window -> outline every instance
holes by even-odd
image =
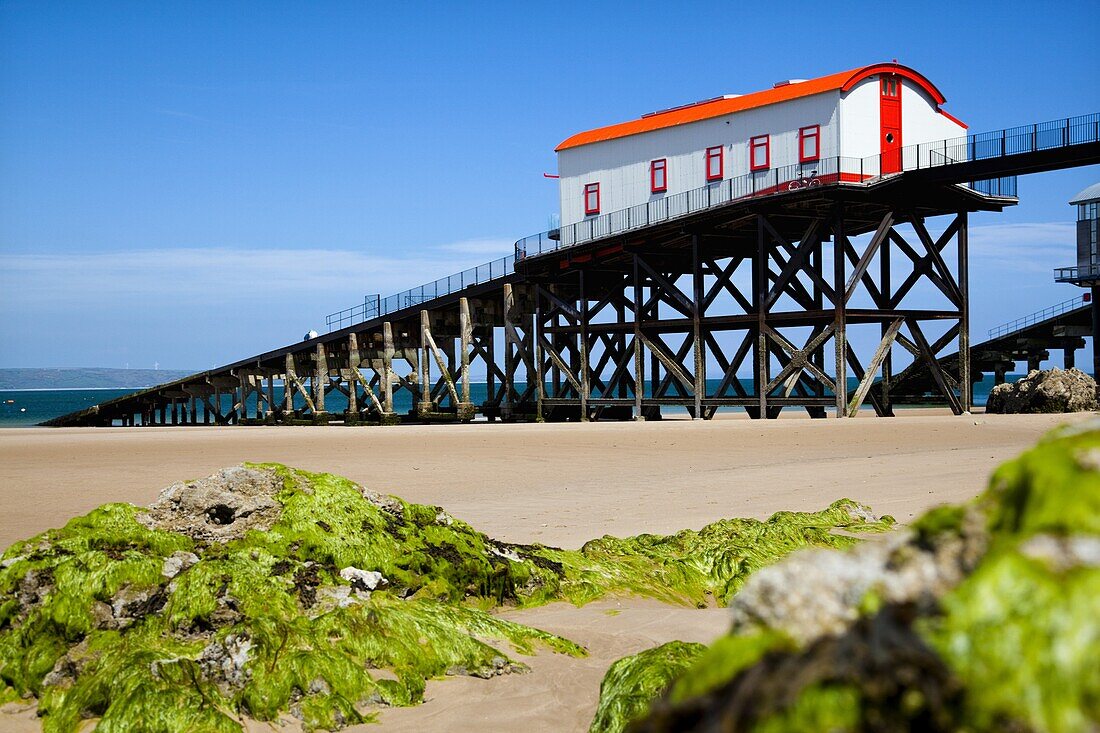
[[[750,140],[750,169],[753,171],[768,169],[770,165],[770,135],[753,136]]]
[[[706,150],[706,180],[709,182],[723,179],[724,159],[724,148],[720,146],[711,147]]]
[[[656,159],[651,162],[651,193],[659,193],[667,191],[667,159]]]
[[[815,161],[820,158],[820,125],[811,126],[800,128],[799,133],[799,163],[805,163]]]
[[[584,188],[584,199],[585,215],[599,214],[600,210],[600,183],[587,183]]]
[[[893,76],[882,78],[882,96],[893,98],[898,98],[900,88],[898,78]]]

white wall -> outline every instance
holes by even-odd
[[[880,128],[880,83],[878,75],[858,82],[851,90],[841,96],[840,103],[840,144],[843,156],[853,158],[862,158],[880,154],[879,132]],[[903,113],[907,99],[904,90],[902,103]],[[902,137],[905,143],[904,119]]]
[[[583,190],[586,183],[600,182],[601,213],[608,213],[706,185],[705,170],[705,150],[721,144],[724,148],[723,179],[749,174],[748,143],[752,136],[770,134],[770,168],[798,163],[798,128],[816,124],[821,126],[820,157],[836,156],[839,150],[836,124],[838,92],[834,91],[714,118],[563,150],[558,154],[558,164],[562,226],[584,220]],[[662,194],[650,193],[650,161],[667,158],[668,191]]]
[[[820,157],[869,158],[880,154],[879,129],[880,76],[873,76],[859,82],[846,94],[833,91],[713,118],[563,150],[557,155],[562,226],[585,220],[583,194],[585,183],[600,183],[600,214],[605,214],[705,186],[705,150],[721,144],[725,149],[723,179],[749,174],[749,138],[769,133],[771,148],[770,169],[798,163],[798,129],[815,124],[821,125]],[[964,136],[967,130],[936,111],[935,102],[916,84],[906,79],[902,80],[902,147]],[[668,192],[655,194],[650,192],[650,161],[666,157]],[[867,175],[876,174],[875,161],[868,161]],[[904,166],[909,167],[916,158],[907,154]]]
[[[840,99],[840,134],[842,155],[857,158],[880,155],[880,76],[874,76],[860,82]],[[966,136],[966,129],[938,111],[935,102],[920,86],[908,79],[902,78],[902,148],[924,143],[935,142]],[[916,165],[915,152],[906,150],[904,161],[906,169]],[[923,149],[921,167],[928,164],[928,151]],[[953,153],[957,159],[962,153],[964,146]]]

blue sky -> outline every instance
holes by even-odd
[[[287,343],[368,292],[387,294],[509,253],[515,238],[544,229],[557,206],[555,185],[540,174],[555,170],[554,146],[571,133],[692,100],[766,88],[779,79],[812,77],[893,57],[923,72],[946,93],[948,109],[976,131],[1100,111],[1098,16],[1080,2],[967,4],[928,2],[894,10],[879,3],[822,4],[644,3],[480,4],[468,10],[451,4],[71,2],[0,2],[0,365],[204,368]],[[1074,263],[1072,213],[1067,198],[1100,177],[1096,167],[1021,178],[1019,208],[972,219],[972,318],[975,341],[990,327],[1079,293],[1052,283],[1051,268]]]

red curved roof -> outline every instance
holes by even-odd
[[[865,78],[878,74],[895,74],[909,79],[926,91],[938,106],[946,101],[942,93],[924,76],[911,68],[895,63],[880,63],[817,78],[731,98],[721,98],[669,110],[626,122],[598,128],[573,135],[557,146],[556,151],[689,123],[830,91],[848,91]]]

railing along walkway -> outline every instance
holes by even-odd
[[[842,157],[823,158],[817,161],[750,173],[606,214],[595,216],[553,230],[520,239],[514,245],[517,260],[672,220],[749,197],[778,194],[825,183],[874,183],[896,173],[935,168],[1083,144],[1100,142],[1100,113],[1087,115],[908,146],[892,151],[862,158]],[[968,187],[986,195],[1016,197],[1016,176],[1009,176],[969,182]]]
[[[1089,305],[1091,301],[1089,294],[1083,294],[1028,315],[1000,325],[989,330],[988,337],[990,341],[1007,336],[1042,322]]]
[[[779,194],[833,183],[872,183],[897,173],[1100,141],[1100,113],[903,147],[899,150],[863,158],[836,157],[746,174],[632,207],[603,215],[517,240],[514,254],[383,298],[377,295],[365,296],[363,303],[325,316],[328,332],[359,323],[512,274],[517,260],[668,221],[750,197]],[[1016,197],[1016,176],[971,181],[967,186],[989,196]]]

